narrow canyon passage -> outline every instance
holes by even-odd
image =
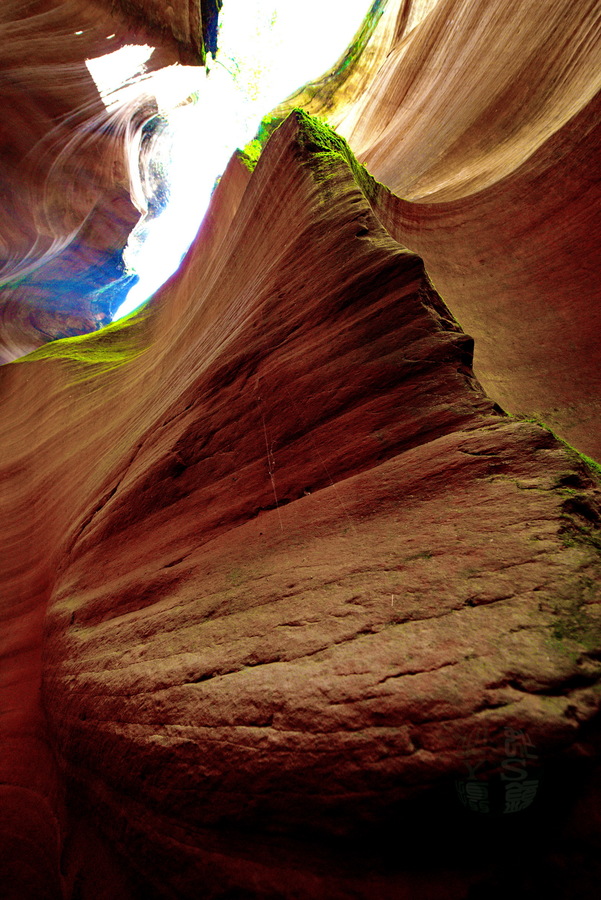
[[[230,156],[181,265],[138,311],[109,323],[133,279],[121,257],[145,203],[155,207],[172,134],[147,170],[132,167],[132,146],[149,163],[162,100],[148,89],[170,67],[212,67],[218,3],[10,2],[0,12],[0,82],[5,92],[1,317],[0,546],[0,893],[11,900],[135,900],[143,898],[493,899],[509,891],[563,898],[592,896],[598,881],[601,486],[593,265],[596,10],[553,0],[537,6],[452,0],[376,3],[334,68],[267,112],[259,132]],[[156,46],[145,75],[120,89],[139,92],[113,116],[85,62],[129,44]],[[181,110],[193,106],[181,80]],[[496,76],[510,56],[507,85]]]

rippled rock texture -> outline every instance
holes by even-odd
[[[137,158],[131,164],[123,147],[127,139],[132,145],[148,120],[157,112],[154,98],[139,99],[135,105],[124,102],[108,113],[85,62],[97,58],[126,45],[162,41],[146,66],[150,70],[176,62],[199,63],[204,57],[204,49],[184,37],[191,28],[199,40],[197,3],[187,0],[172,4],[152,4],[155,25],[166,11],[178,9],[178,16],[170,20],[178,36],[176,41],[166,24],[158,32],[140,16],[145,3],[74,0],[8,0],[0,6],[0,94],[2,98],[0,137],[2,152],[0,232],[0,363],[14,359],[53,339],[89,332],[107,324],[131,285],[120,262],[124,245],[141,212],[130,199],[131,165],[137,170]],[[214,9],[210,29],[205,32],[206,43],[214,49]]]
[[[386,225],[395,238],[423,257],[431,280],[465,330],[475,338],[475,372],[488,393],[509,412],[539,417],[582,451],[601,460],[601,356],[596,345],[601,326],[598,297],[601,222],[598,166],[601,72],[601,9],[595,0],[575,4],[567,0],[509,3],[505,0],[420,0],[374,5],[371,33],[363,51],[359,42],[330,76],[299,93],[279,111],[284,116],[292,104],[326,117],[348,141],[362,163],[400,199]]]
[[[26,865],[47,886],[54,865],[55,891],[86,896],[339,897],[464,896],[470,881],[493,876],[493,861],[438,857],[407,875],[416,834],[424,841],[432,808],[444,822],[463,821],[451,786],[465,771],[465,738],[481,748],[509,726],[525,730],[557,783],[545,795],[555,826],[562,806],[562,778],[571,777],[594,750],[593,722],[599,707],[599,481],[594,469],[540,426],[507,418],[483,393],[471,372],[472,340],[462,332],[430,285],[420,259],[397,244],[380,225],[368,200],[377,190],[338,138],[297,112],[275,133],[251,178],[235,157],[222,180],[209,218],[181,271],[141,315],[101,333],[48,346],[2,369],[4,413],[12,427],[4,435],[5,520],[15,523],[3,564],[11,670],[3,747],[15,748],[2,799],[18,829],[8,863],[17,885]],[[91,873],[90,855],[103,852],[108,862]],[[58,844],[64,839],[63,874],[58,871]],[[385,836],[385,861],[375,836]]]
[[[473,344],[431,284],[422,258],[399,241],[416,201],[401,199],[368,175],[340,138],[302,111],[295,111],[276,129],[252,173],[240,155],[232,158],[185,264],[142,312],[94,334],[52,342],[2,368],[1,484],[0,855],[3,895],[12,900],[136,900],[142,898],[261,898],[398,900],[516,896],[593,897],[599,881],[599,732],[601,636],[601,481],[599,467],[535,422],[509,416],[483,390],[472,369]],[[425,207],[459,213],[462,199]],[[500,182],[473,195],[489,202]],[[427,235],[426,219],[415,219],[415,234]]]

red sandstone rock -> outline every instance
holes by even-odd
[[[390,0],[378,9],[338,68],[281,106],[280,114],[297,105],[324,116],[348,138],[355,153],[375,177],[404,199],[384,221],[394,237],[423,257],[430,278],[466,331],[475,337],[475,372],[490,396],[510,412],[542,419],[581,451],[601,459],[597,290],[599,196],[596,173],[599,72],[597,3],[554,0],[516,6],[506,0]],[[202,4],[186,0],[165,4],[143,0],[111,2],[91,5],[80,0],[28,3],[14,0],[0,12],[7,26],[0,51],[10,75],[3,88],[7,148],[4,154],[9,195],[5,200],[4,240],[11,234],[4,256],[11,266],[33,252],[33,264],[79,226],[97,202],[105,213],[117,193],[127,188],[127,173],[113,171],[121,143],[97,128],[91,146],[72,148],[51,183],[36,151],[34,173],[13,168],[14,158],[30,152],[66,116],[44,158],[47,163],[84,120],[104,114],[83,60],[106,51],[106,36],[115,32],[114,48],[129,39],[162,41],[152,63],[200,60],[195,21],[202,22],[204,44],[213,49],[216,0]],[[27,284],[28,303],[23,306],[24,292],[5,288],[0,303],[0,359],[7,361],[54,337],[88,330],[109,313],[83,301],[52,311]],[[132,209],[115,231],[109,250],[119,249],[131,224]],[[66,205],[62,193],[75,174],[73,190]],[[24,55],[36,65],[23,67]]]
[[[582,448],[596,451],[595,390],[594,315],[588,299],[594,101],[590,100],[592,5],[572,10],[565,41],[554,44],[567,5],[487,5],[480,20],[501,70],[503,44],[513,58],[512,85],[535,84],[533,107],[505,94],[521,127],[504,143],[504,105],[495,116],[489,85],[474,91],[474,65],[488,79],[469,22],[484,6],[443,1],[388,6],[360,64],[325,99],[352,119],[351,141],[374,174],[407,198],[397,198],[358,168],[343,143],[296,112],[276,133],[252,175],[234,156],[185,264],[142,313],[97,335],[51,344],[0,371],[3,396],[1,446],[0,893],[11,900],[136,900],[140,898],[493,898],[513,892],[567,898],[590,896],[597,883],[599,715],[599,472],[541,426],[507,417],[483,392],[471,369],[473,344],[432,287],[418,253],[461,324],[477,335],[478,375],[509,408],[543,413]],[[5,243],[18,263],[37,237],[67,236],[95,209],[78,251],[86,264],[119,244],[131,218],[124,171],[106,166],[118,143],[101,132],[65,161],[75,175],[76,207],[59,202],[65,173],[49,178],[54,158],[30,153],[62,118],[87,103],[104,116],[82,60],[106,40],[108,21],[102,5],[10,2],[1,7],[6,104]],[[539,797],[525,812],[496,817],[464,812],[453,790],[474,759],[501,766],[492,753],[508,728],[524,729],[543,769]],[[6,359],[57,333],[44,299],[30,316],[5,291],[2,312]],[[22,67],[24,45],[39,65],[70,65],[74,94]],[[438,58],[464,62],[455,81],[430,65]],[[526,303],[537,314],[520,342],[515,319]],[[173,4],[174,37],[194,7]],[[58,310],[76,330],[90,310]],[[116,30],[118,43],[131,36],[132,10]],[[73,33],[77,15],[87,41],[76,51]],[[166,38],[162,60],[183,49]],[[548,367],[549,346],[567,362]],[[491,322],[490,283],[494,283],[496,319]],[[52,204],[37,201],[49,184]]]
[[[110,319],[110,308],[101,300],[88,297],[83,288],[87,277],[104,267],[111,271],[140,215],[130,200],[130,182],[124,150],[125,134],[137,132],[156,110],[151,99],[108,113],[85,63],[130,43],[146,43],[153,35],[119,15],[115,2],[101,5],[83,0],[46,2],[4,1],[0,9],[0,87],[2,99],[0,138],[2,145],[2,209],[0,213],[0,363],[12,360],[55,338],[92,331]],[[149,60],[148,69],[179,61],[200,62],[196,25],[188,39],[181,33],[176,44],[163,36],[160,50]],[[195,3],[175,1],[165,8],[181,10],[190,31]]]
[[[172,44],[177,50],[182,62],[193,64],[205,60],[205,50],[216,52],[216,41],[217,19],[223,0],[171,0],[167,2],[160,0],[98,0],[99,4],[105,8],[113,17],[121,16],[130,27],[138,27],[151,39],[163,46]]]
[[[50,345],[0,371],[7,427],[3,439],[3,522],[17,524],[3,552],[7,671],[1,717],[4,821],[10,821],[9,896],[168,897],[465,897],[469,884],[486,883],[497,869],[489,849],[476,864],[459,845],[450,858],[442,840],[449,826],[470,835],[449,790],[465,770],[463,738],[484,723],[496,736],[509,726],[526,729],[550,774],[590,751],[590,728],[599,710],[599,482],[592,469],[542,427],[507,418],[486,398],[471,372],[471,339],[462,333],[432,289],[419,258],[396,244],[379,224],[365,195],[377,197],[369,178],[351,171],[343,144],[297,113],[276,132],[250,180],[236,159],[219,185],[213,213],[180,271],[140,315],[98,334]],[[433,827],[436,863],[410,864]],[[561,835],[552,786],[543,798]],[[103,870],[92,878],[89,859],[99,854]]]
[[[366,48],[355,62],[295,96],[278,110],[282,114],[293,105],[325,117],[338,129],[373,176],[404,200],[384,222],[394,237],[420,255],[435,286],[464,329],[475,338],[475,373],[490,396],[512,413],[539,417],[582,451],[601,460],[601,433],[598,274],[601,197],[598,176],[600,56],[598,3],[557,0],[517,4],[503,0],[425,0],[411,4],[395,0],[386,7]]]

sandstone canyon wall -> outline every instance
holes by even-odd
[[[140,898],[494,898],[504,896],[592,897],[599,879],[599,783],[601,478],[599,467],[538,424],[510,416],[486,393],[472,371],[473,342],[434,288],[428,273],[452,267],[461,248],[465,306],[497,335],[505,380],[520,384],[519,358],[502,355],[510,325],[488,318],[467,262],[476,240],[491,248],[503,203],[511,199],[512,220],[532,214],[533,254],[542,253],[544,230],[571,224],[563,205],[569,190],[588,207],[582,188],[594,108],[588,98],[580,111],[477,190],[431,201],[396,194],[399,185],[379,172],[376,148],[354,147],[382,186],[359,164],[344,140],[300,109],[287,114],[252,170],[234,155],[182,267],[141,312],[96,333],[44,344],[35,318],[44,304],[4,306],[6,347],[37,343],[38,350],[0,367],[2,399],[1,482],[0,854],[3,895],[12,900]],[[464,810],[457,796],[468,768],[483,764],[489,780],[469,781],[472,798],[497,780],[503,763],[493,750],[519,733],[526,736],[535,801],[512,813]],[[374,29],[363,51],[381,67],[401,65],[397,57],[449,4],[389,4]],[[127,172],[100,166],[73,217],[77,227],[93,208],[107,225],[97,246],[114,249],[127,232]],[[8,183],[28,230],[4,231],[12,248],[29,246],[39,209],[20,162]],[[340,88],[344,115],[366,95],[359,123],[393,91],[367,86],[359,62]],[[598,356],[583,357],[572,387],[588,410]],[[78,5],[11,4],[31,15],[72,15]],[[582,303],[578,341],[593,341],[595,310]],[[77,229],[66,269],[89,250],[85,230]],[[529,391],[550,381],[533,349]],[[591,455],[599,423],[579,418]],[[121,215],[106,213],[110,191],[120,188]],[[565,338],[551,311],[547,340]],[[523,259],[524,292],[538,296]],[[565,252],[558,250],[557,270],[569,280]],[[512,283],[488,257],[492,279]],[[423,240],[425,264],[408,237]],[[80,68],[82,92],[93,96]]]
[[[384,221],[392,236],[424,257],[429,275],[463,328],[476,339],[475,372],[487,391],[509,412],[540,418],[585,453],[601,458],[601,357],[598,351],[599,319],[597,263],[601,255],[598,161],[601,72],[601,10],[594,0],[576,4],[561,0],[509,3],[502,0],[425,0],[413,3],[375,4],[374,31],[363,53],[348,56],[326,78],[298,93],[277,111],[282,116],[294,105],[323,116],[343,134],[372,175],[402,199]]]
[[[132,174],[125,144],[138,142],[145,125],[157,112],[153,96],[139,97],[135,106],[126,102],[108,113],[85,62],[131,44],[161,41],[147,65],[148,71],[177,62],[198,63],[204,58],[204,44],[186,43],[181,33],[176,41],[167,26],[148,28],[129,3],[46,0],[3,2],[0,11],[0,75],[2,90],[2,229],[0,249],[0,362],[6,362],[32,350],[49,340],[89,332],[109,322],[118,303],[114,297],[128,285],[121,263],[122,248],[141,213],[130,197]],[[182,16],[190,16],[195,3],[181,3]],[[214,47],[212,31],[205,34],[207,45]],[[203,34],[196,28],[197,43]]]

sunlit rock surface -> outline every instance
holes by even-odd
[[[540,419],[580,450],[601,460],[601,374],[596,342],[600,327],[597,297],[600,222],[597,160],[601,56],[598,3],[555,0],[514,5],[507,0],[377,0],[352,46],[332,71],[276,110],[275,121],[297,106],[324,117],[344,135],[369,171],[403,201],[384,222],[393,236],[423,258],[430,278],[463,328],[475,338],[475,372],[490,396],[510,412]],[[13,359],[54,338],[87,331],[109,319],[130,286],[113,265],[139,212],[126,206],[129,180],[123,158],[123,132],[134,111],[125,109],[117,120],[107,116],[84,62],[126,42],[160,41],[150,65],[203,59],[191,36],[201,21],[204,47],[214,52],[218,1],[165,3],[131,0],[90,5],[78,0],[33,3],[15,0],[0,9],[0,65],[3,69],[4,197],[0,307],[0,361]],[[54,309],[19,277],[68,244],[90,214],[114,220],[109,245],[98,247],[106,281],[116,279],[113,291],[73,296],[72,278],[101,276],[99,267],[70,257]]]
[[[156,40],[162,45],[173,43],[179,52],[182,61],[193,61],[204,60],[206,51],[215,53],[217,46],[217,32],[218,16],[223,0],[154,0],[98,0],[112,15],[120,15],[128,25],[141,27],[147,36]]]
[[[601,222],[598,162],[601,73],[601,10],[598,3],[557,0],[517,4],[503,0],[395,0],[373,6],[370,37],[363,50],[359,41],[328,77],[298,93],[279,112],[296,105],[323,116],[343,134],[372,175],[405,200],[386,223],[394,237],[423,257],[429,276],[463,328],[475,338],[475,372],[489,394],[512,413],[539,417],[582,451],[601,459],[601,358],[596,345],[601,326],[598,296]]]
[[[340,140],[298,112],[276,132],[252,175],[235,157],[216,191],[210,216],[182,268],[144,312],[102,333],[52,344],[0,370],[4,401],[2,518],[11,536],[3,545],[5,649],[1,751],[8,897],[91,897],[464,897],[469,887],[500,878],[498,852],[477,842],[478,861],[466,845],[473,829],[456,804],[452,783],[465,772],[463,739],[480,726],[525,728],[551,779],[527,878],[543,878],[574,823],[566,813],[565,784],[573,787],[595,747],[594,721],[599,709],[599,479],[592,467],[540,426],[508,418],[486,397],[471,373],[472,345],[431,287],[420,259],[391,239],[372,212],[375,184],[355,163]]]
[[[137,316],[92,335],[49,344],[0,369],[0,891],[9,900],[137,900],[137,898],[490,898],[596,896],[599,872],[600,470],[534,422],[511,418],[493,400],[533,415],[545,390],[573,410],[573,442],[593,454],[599,429],[594,413],[597,356],[581,349],[596,334],[591,290],[566,304],[581,273],[593,270],[592,136],[596,124],[589,86],[593,5],[381,4],[332,109],[362,160],[387,187],[374,182],[342,142],[302,113],[293,113],[273,135],[253,173],[241,154],[231,161],[179,274]],[[107,310],[85,299],[99,267],[112,267],[135,213],[116,134],[93,128],[90,145],[77,127],[72,156],[55,153],[70,138],[71,112],[105,115],[83,61],[113,33],[124,43],[133,32],[106,19],[106,4],[3,3],[6,90],[3,347],[5,360],[60,334],[103,322]],[[491,779],[503,764],[489,748],[505,740],[508,728],[522,729],[535,762],[537,798],[523,811],[504,815],[464,811],[455,792],[455,781],[484,759]],[[499,127],[469,80],[470,60],[505,31],[505,47],[515,41],[513,83],[524,90],[519,140],[504,157]],[[473,144],[465,136],[465,103],[426,57],[411,77],[433,105],[420,113],[403,105],[401,47],[438,47],[442,66],[454,41],[462,62],[453,84],[463,99],[475,93]],[[521,65],[557,93],[528,142],[528,78],[516,78]],[[584,102],[561,106],[576,57]],[[446,110],[457,146],[443,153],[436,124]],[[472,371],[473,341],[455,320],[475,334],[480,381]],[[408,171],[401,142],[410,138],[414,168]],[[30,153],[52,136],[47,157]],[[545,417],[566,435],[567,419]],[[166,40],[163,61],[181,52]]]

